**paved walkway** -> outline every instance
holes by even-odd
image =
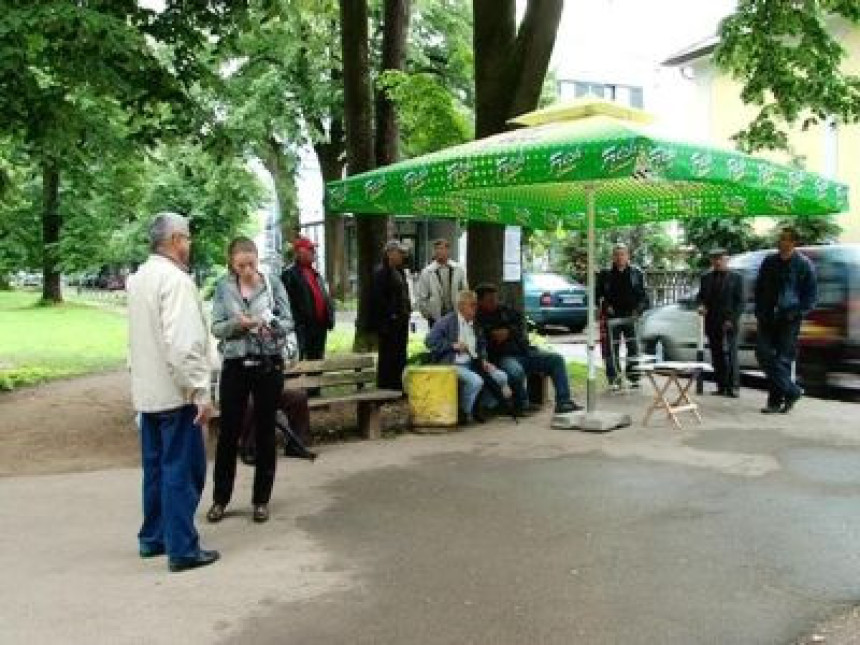
[[[860,599],[860,430],[856,405],[804,400],[791,416],[763,417],[756,412],[762,395],[753,392],[739,402],[707,398],[704,426],[689,425],[680,433],[661,423],[598,435],[548,429],[549,415],[534,417],[516,426],[508,419],[444,436],[414,436],[325,447],[317,464],[281,460],[270,524],[253,526],[247,503],[251,471],[241,466],[235,514],[216,526],[201,524],[205,545],[223,550],[224,561],[203,570],[168,576],[164,560],[138,560],[134,536],[139,518],[139,471],[132,469],[0,479],[0,609],[0,643],[409,643],[561,643],[787,643],[812,632],[820,620],[845,612]],[[603,399],[603,406],[640,412],[647,400],[642,394]]]

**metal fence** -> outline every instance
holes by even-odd
[[[645,271],[645,285],[650,297],[652,307],[661,306],[674,303],[686,296],[691,295],[698,283],[698,273],[685,270],[683,271]]]

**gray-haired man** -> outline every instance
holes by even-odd
[[[150,229],[151,256],[128,281],[129,347],[133,403],[140,416],[143,477],[143,524],[138,535],[140,556],[146,558],[167,554],[169,571],[177,572],[211,564],[219,558],[218,551],[201,550],[193,518],[205,484],[206,462],[202,430],[211,415],[210,386],[209,336],[198,291],[188,272],[191,241],[188,220],[172,212],[156,215]]]

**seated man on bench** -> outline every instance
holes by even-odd
[[[477,323],[487,340],[488,357],[506,373],[515,397],[515,406],[527,411],[529,404],[526,384],[528,375],[535,373],[545,374],[552,380],[556,395],[555,412],[561,414],[583,409],[572,400],[566,365],[563,357],[556,353],[539,350],[531,345],[527,336],[523,314],[510,307],[499,303],[497,286],[486,283],[476,288],[478,303]]]
[[[505,373],[486,360],[486,343],[474,321],[477,306],[475,292],[462,290],[457,297],[457,310],[444,316],[435,323],[424,341],[431,353],[435,363],[455,365],[458,374],[460,417],[462,423],[467,423],[470,417],[481,424],[486,420],[481,409],[481,394],[485,388],[499,403],[503,409],[515,416],[506,396],[510,394]]]

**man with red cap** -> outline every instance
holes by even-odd
[[[310,360],[322,359],[324,357],[327,334],[334,327],[335,317],[334,304],[328,293],[324,279],[314,267],[316,243],[306,238],[300,237],[293,242],[293,247],[295,259],[293,264],[286,268],[282,274],[282,279],[289,298],[299,346],[300,358]]]

